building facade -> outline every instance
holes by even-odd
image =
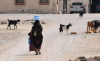
[[[58,12],[56,11],[57,9],[57,0],[1,0],[0,3],[0,13],[30,13],[39,14],[37,13],[42,14],[40,13],[45,14],[50,13],[54,14]]]
[[[59,11],[63,13],[70,13],[70,5],[74,2],[82,2],[85,6],[86,4],[86,11],[87,13],[90,12],[92,6],[95,8],[92,8],[92,10],[95,9],[96,4],[93,4],[93,2],[98,3],[98,1],[100,1],[100,0],[2,0],[0,2],[0,13],[27,13],[42,14],[58,14]]]

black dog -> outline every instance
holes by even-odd
[[[83,17],[83,12],[80,12],[79,15],[80,18]]]
[[[62,34],[63,30],[66,30],[67,35],[68,34],[68,30],[70,26],[73,26],[69,23],[68,25],[64,25],[60,24],[59,32],[61,32]]]
[[[11,25],[14,25],[14,29],[15,29],[15,25],[17,30],[17,24],[16,26],[17,22],[20,22],[19,18],[18,20],[9,20],[8,18],[8,23],[7,30],[9,26],[11,30],[10,24]]]
[[[97,30],[98,30],[98,26],[100,26],[100,20],[94,20],[94,29]],[[99,32],[100,32],[100,31],[99,30]]]

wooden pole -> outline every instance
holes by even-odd
[[[66,1],[66,15],[67,13],[67,0]]]

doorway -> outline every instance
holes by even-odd
[[[96,13],[96,7],[97,3],[100,3],[100,0],[90,0],[90,13]]]

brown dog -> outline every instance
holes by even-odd
[[[87,26],[87,31],[91,31],[92,28],[94,28],[94,22],[92,21],[88,21]]]

